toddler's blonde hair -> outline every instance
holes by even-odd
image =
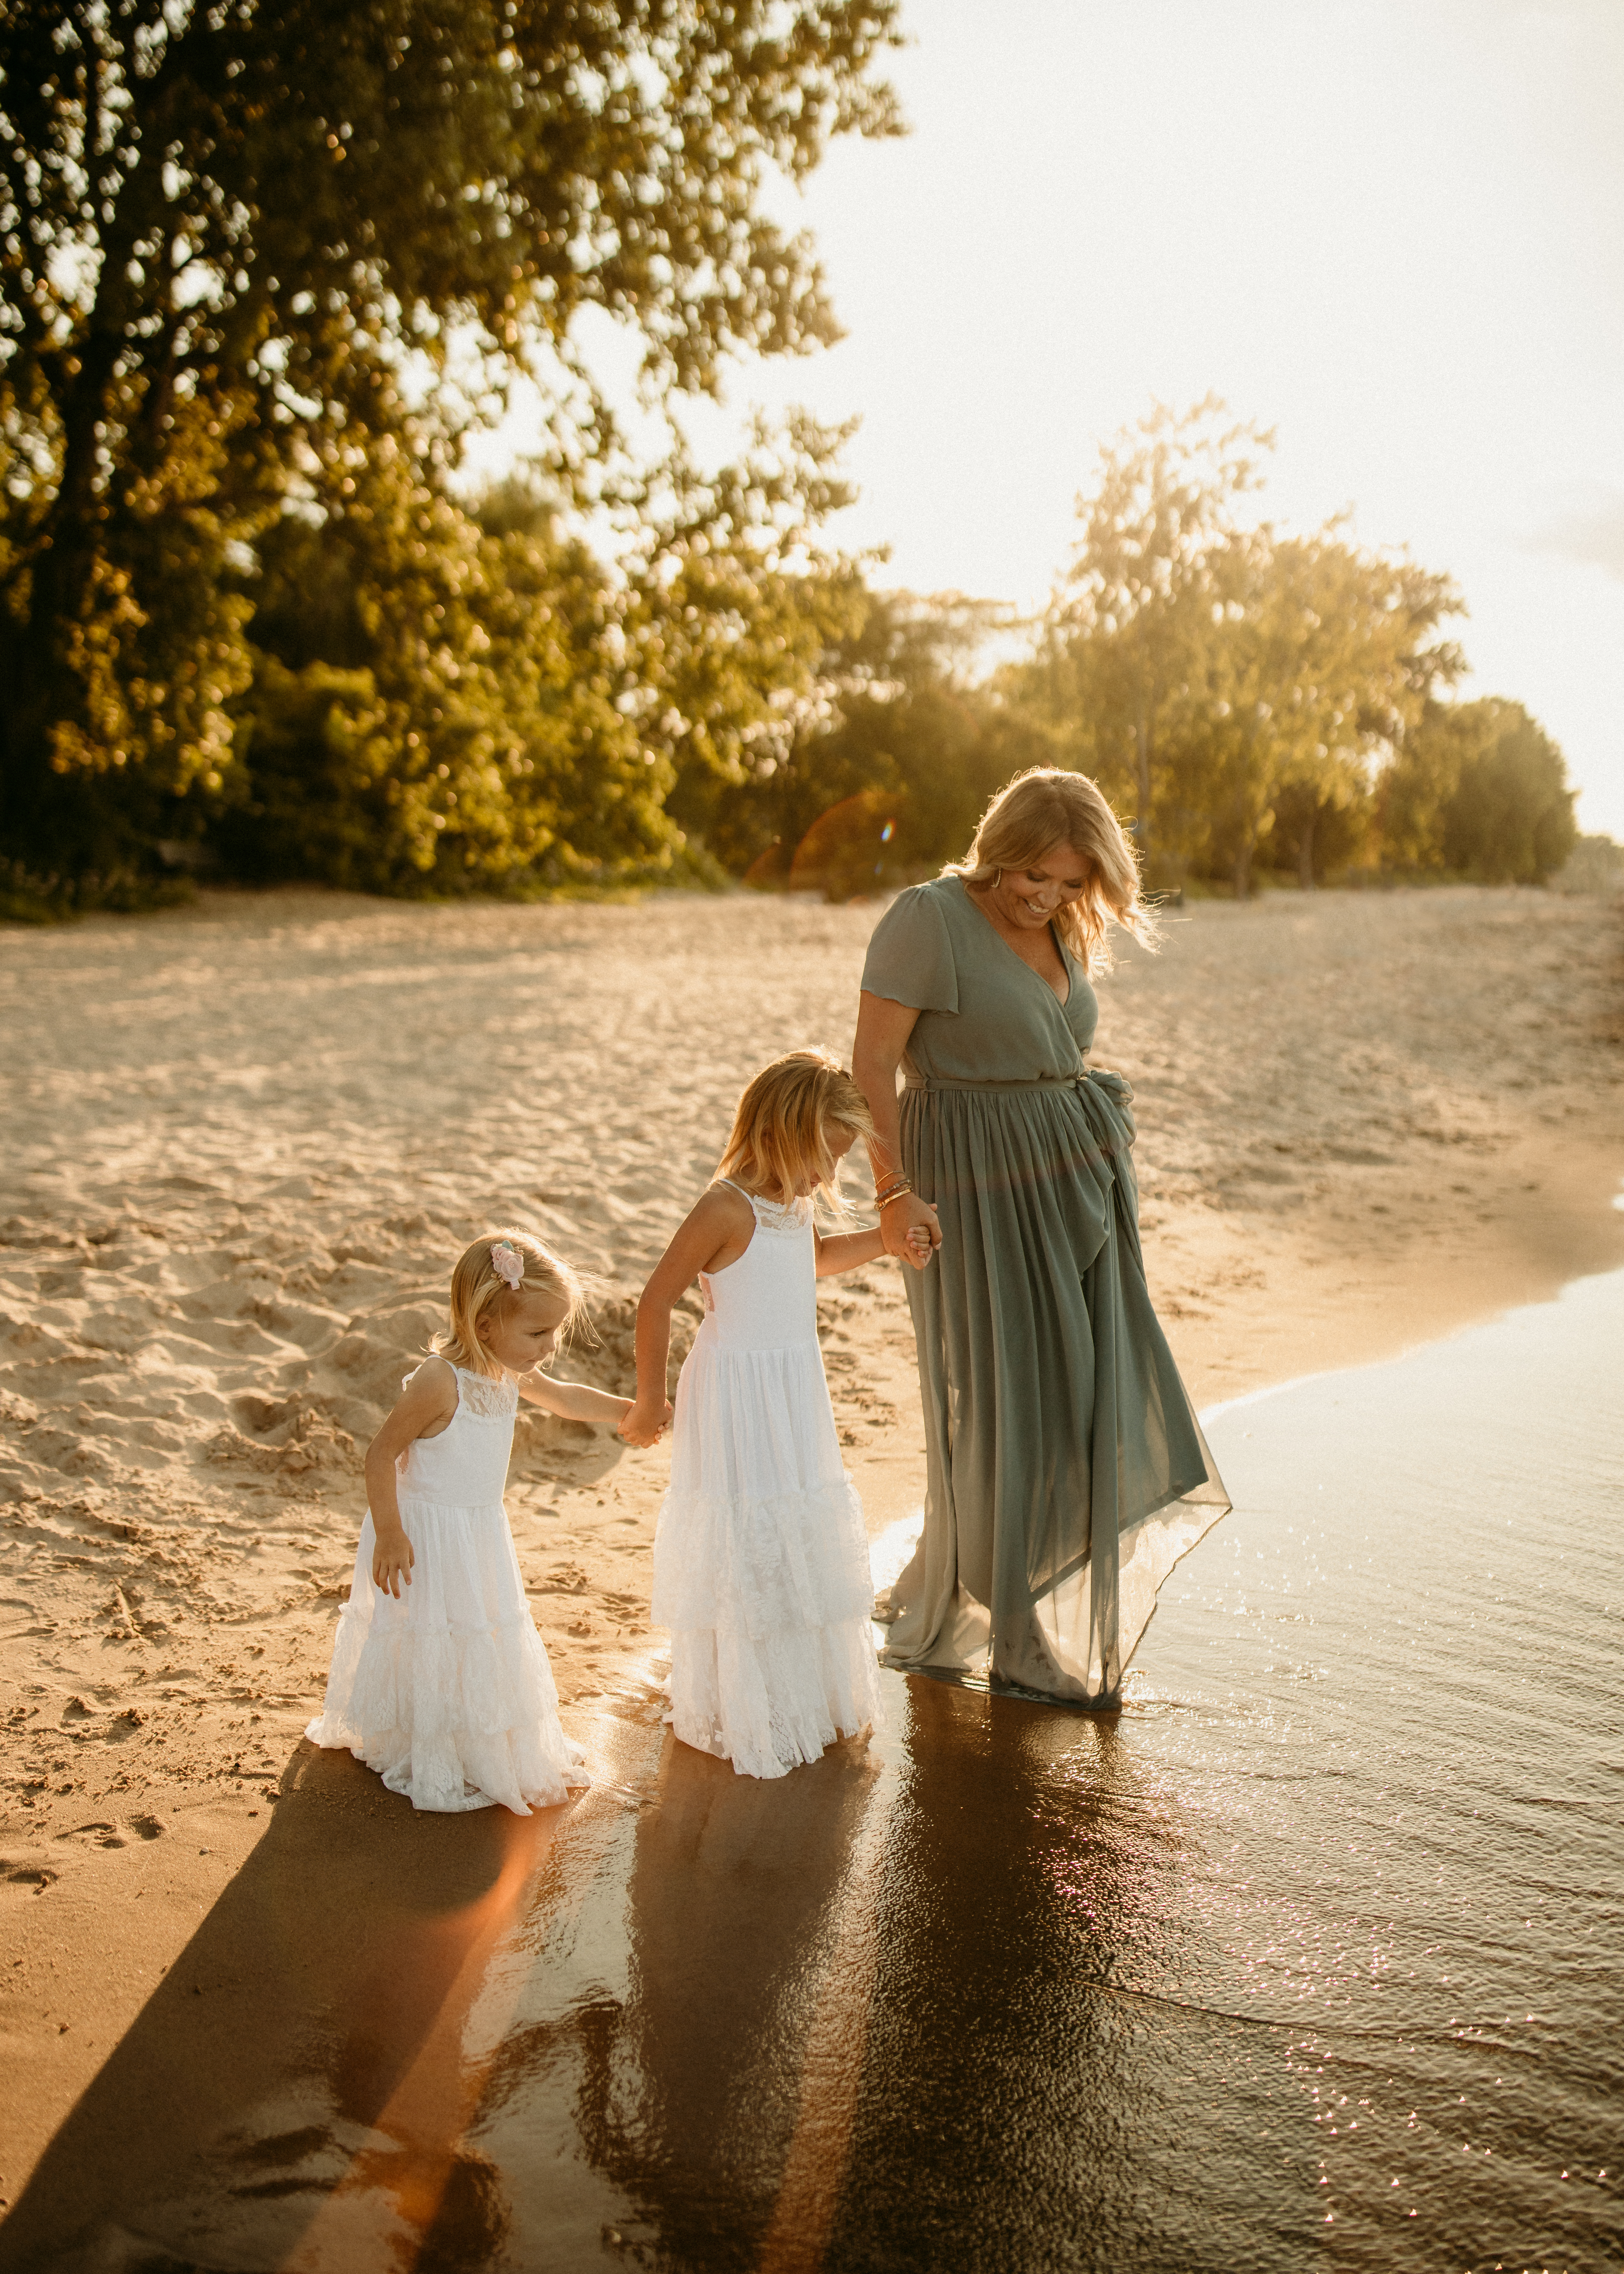
[[[1062,845],[1069,845],[1089,864],[1090,878],[1075,901],[1060,904],[1052,920],[1067,945],[1089,972],[1108,969],[1111,960],[1107,931],[1108,914],[1147,947],[1155,947],[1159,936],[1155,919],[1140,897],[1140,873],[1135,851],[1103,793],[1091,779],[1063,769],[1034,767],[1013,778],[990,802],[978,825],[967,857],[943,870],[974,885],[990,885],[1003,870],[1019,870]]]
[[[869,1139],[876,1133],[867,1102],[849,1072],[827,1050],[809,1049],[792,1051],[769,1064],[755,1075],[741,1096],[731,1133],[718,1169],[718,1177],[735,1177],[746,1186],[787,1204],[795,1199],[799,1185],[808,1178],[838,1211],[842,1208],[836,1184],[839,1167],[831,1150],[826,1133],[831,1127],[850,1132],[854,1138]]]
[[[485,1232],[467,1247],[455,1266],[452,1277],[448,1328],[433,1337],[432,1348],[452,1363],[487,1375],[499,1375],[502,1371],[478,1337],[479,1321],[489,1312],[527,1294],[550,1296],[565,1307],[559,1337],[563,1341],[583,1317],[584,1298],[581,1283],[572,1268],[532,1231],[522,1227],[505,1227]],[[517,1253],[523,1266],[523,1277],[516,1290],[493,1268],[492,1249],[505,1244]]]

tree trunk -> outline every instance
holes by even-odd
[[[1250,837],[1243,839],[1235,854],[1232,874],[1234,897],[1239,901],[1249,898],[1252,846]]]
[[[1300,833],[1298,847],[1298,873],[1300,888],[1305,892],[1313,891],[1316,883],[1312,853],[1314,835],[1319,814],[1316,807],[1309,815]]]

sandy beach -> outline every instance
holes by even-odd
[[[0,1878],[7,1953],[0,2018],[0,2196],[12,2201],[49,2139],[266,1829],[317,1706],[362,1510],[360,1453],[439,1318],[445,1278],[462,1241],[492,1222],[533,1223],[591,1276],[599,1337],[560,1370],[629,1389],[631,1308],[642,1277],[712,1170],[739,1087],[762,1059],[801,1041],[848,1050],[863,952],[879,909],[740,896],[610,906],[430,908],[292,891],[207,895],[188,911],[1,935],[6,1141],[0,1168],[0,1504],[5,1547]],[[1529,892],[1463,888],[1199,904],[1172,920],[1159,957],[1130,947],[1105,982],[1095,1058],[1134,1084],[1147,1261],[1153,1293],[1199,1404],[1400,1351],[1624,1261],[1624,939],[1616,903]],[[567,1710],[583,1724],[658,1676],[660,1640],[646,1624],[650,1541],[667,1461],[575,1424],[522,1421],[508,1498],[522,1566]],[[917,1506],[922,1475],[910,1330],[895,1266],[825,1284],[819,1301],[835,1409],[874,1533]]]

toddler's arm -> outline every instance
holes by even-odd
[[[883,1258],[887,1253],[881,1227],[871,1231],[830,1236],[816,1234],[816,1275],[819,1278],[844,1272],[863,1263]],[[907,1233],[907,1260],[921,1270],[927,1266],[935,1249],[928,1229],[917,1224]],[[921,1203],[930,1208],[933,1219],[936,1213],[933,1203]]]
[[[755,1231],[754,1214],[748,1201],[732,1187],[718,1185],[707,1191],[680,1228],[646,1284],[638,1305],[635,1335],[637,1390],[633,1406],[621,1423],[620,1433],[628,1443],[643,1448],[653,1444],[673,1415],[666,1396],[671,1311],[698,1274],[721,1269],[744,1253]]]
[[[536,1368],[515,1378],[521,1397],[565,1419],[617,1426],[631,1409],[631,1401],[585,1384],[560,1382]]]
[[[375,1585],[399,1600],[402,1585],[410,1585],[415,1555],[401,1518],[397,1491],[397,1463],[415,1440],[443,1430],[456,1411],[457,1393],[455,1373],[445,1360],[432,1358],[412,1375],[387,1419],[369,1446],[365,1461],[365,1475],[375,1538],[372,1575]]]

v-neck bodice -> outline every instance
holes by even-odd
[[[989,907],[965,886],[965,897],[967,904],[980,915],[1016,960],[1043,981],[1063,1009],[1070,1003],[1072,962],[1052,918],[1046,926],[1050,941],[1062,967],[1062,973],[1066,983],[1066,993],[1062,996],[1038,967],[1021,954],[994,921]]]
[[[1004,939],[958,877],[946,877],[905,891],[883,917],[871,939],[862,983],[866,990],[920,1011],[904,1059],[909,1081],[981,1086],[1074,1080],[1080,1076],[1098,1022],[1098,1001],[1082,965],[1055,936],[1071,982],[1068,999],[1062,1005],[1050,984]]]

